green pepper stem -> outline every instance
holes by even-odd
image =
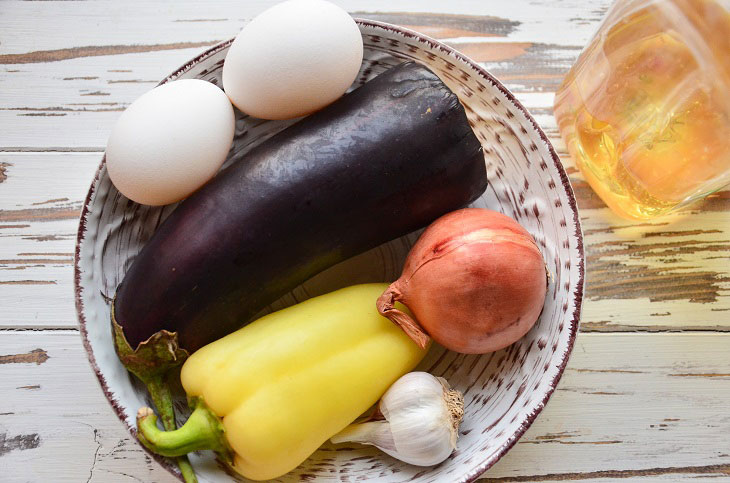
[[[172,396],[168,384],[164,381],[162,376],[157,375],[148,378],[144,381],[156,407],[160,414],[163,426],[166,431],[172,431],[176,429]],[[197,483],[198,481],[193,468],[186,455],[183,455],[175,459],[186,483]]]
[[[231,460],[232,451],[225,436],[225,430],[221,421],[204,402],[201,398],[193,398],[190,405],[195,409],[184,425],[177,429],[169,431],[162,431],[157,426],[157,418],[151,408],[141,408],[137,415],[138,437],[145,446],[152,451],[163,456],[174,457],[181,456],[193,451],[206,450],[212,450],[217,452],[227,461]]]

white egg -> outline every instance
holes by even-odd
[[[353,82],[360,68],[363,57],[362,37],[357,25],[350,15],[339,7],[324,0],[290,0],[271,7],[256,17],[241,31],[232,44],[226,57],[223,69],[223,86],[232,103],[242,111],[252,116],[267,119],[287,119],[305,115],[323,108],[341,96]]]
[[[166,83],[146,93],[135,101],[122,113],[109,138],[106,151],[106,164],[109,175],[113,183],[122,194],[136,202],[149,205],[166,205],[185,198],[213,177],[225,160],[231,146],[235,129],[235,118],[232,105],[221,89],[206,81],[194,79],[188,79]]]

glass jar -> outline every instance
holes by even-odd
[[[594,38],[586,47],[564,80],[555,97],[555,116],[568,149],[587,180],[604,202],[617,213],[628,218],[646,219],[665,214],[722,188],[730,182],[730,0],[616,0]]]

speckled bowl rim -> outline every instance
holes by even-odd
[[[501,448],[479,464],[459,481],[466,483],[475,481],[505,455],[523,435],[541,412],[554,392],[561,378],[573,349],[578,330],[583,300],[585,273],[585,259],[582,230],[575,196],[567,174],[554,148],[546,135],[529,112],[503,84],[477,63],[456,50],[424,34],[393,24],[365,19],[355,18],[356,22],[360,25],[392,32],[428,45],[432,48],[437,49],[469,65],[482,77],[502,92],[509,101],[524,114],[547,148],[565,190],[573,217],[577,242],[579,276],[573,294],[575,306],[570,323],[568,345],[560,363],[558,371],[550,383],[545,395],[532,412],[521,423],[519,427]],[[75,303],[82,341],[90,363],[106,397],[117,415],[136,439],[136,428],[127,424],[123,410],[114,398],[97,364],[88,336],[80,283],[81,276],[80,263],[80,248],[86,233],[86,221],[95,186],[101,175],[105,162],[105,156],[103,156],[87,195],[81,212],[74,256],[74,281]],[[229,39],[210,48],[187,62],[164,79],[158,85],[164,84],[184,73],[192,67],[231,45],[234,39]],[[170,473],[182,481],[181,476],[174,465],[167,459],[151,452],[143,447],[148,453]]]

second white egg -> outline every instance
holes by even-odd
[[[232,103],[242,111],[252,116],[267,119],[286,119],[306,115],[324,107],[341,96],[353,82],[361,66],[363,55],[362,37],[357,25],[350,15],[339,7],[325,0],[290,0],[271,7],[255,18],[240,32],[227,53],[223,69],[223,86]]]

